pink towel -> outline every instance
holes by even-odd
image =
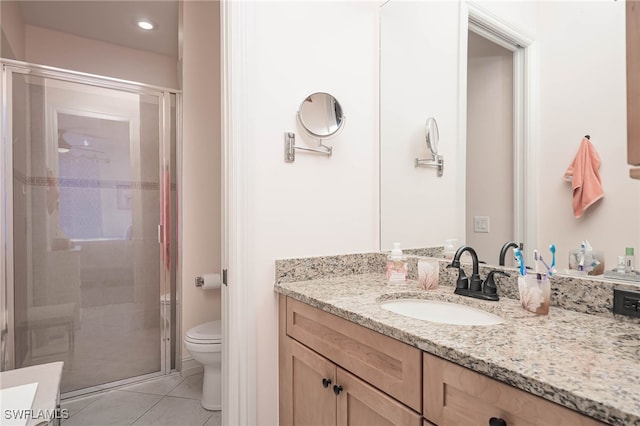
[[[573,161],[564,174],[563,179],[571,183],[573,192],[573,210],[576,218],[581,217],[585,210],[604,196],[599,171],[601,162],[598,154],[589,139],[585,137],[582,140],[577,153]]]

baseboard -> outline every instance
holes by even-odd
[[[191,357],[187,357],[182,359],[182,368],[181,373],[182,377],[186,377],[197,374],[203,373],[204,369],[201,364]]]

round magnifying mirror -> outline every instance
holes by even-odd
[[[323,92],[315,92],[308,96],[300,105],[297,116],[302,128],[312,136],[322,140],[330,137],[336,135],[343,126],[345,118],[340,103],[330,94]]]
[[[432,154],[435,159],[438,153],[438,149],[439,133],[437,123],[434,117],[429,117],[426,122],[425,129],[426,141],[428,148]]]

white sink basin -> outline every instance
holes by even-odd
[[[439,301],[419,299],[397,299],[379,303],[382,308],[398,314],[416,319],[425,320],[433,322],[458,325],[494,325],[504,323],[503,319],[498,316],[482,310],[468,306],[454,303]]]

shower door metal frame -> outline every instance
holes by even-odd
[[[165,171],[176,178],[178,189],[180,184],[181,122],[182,108],[181,91],[172,89],[51,67],[0,58],[2,69],[2,84],[0,88],[1,107],[0,128],[1,145],[0,150],[0,222],[0,252],[2,269],[5,273],[0,273],[0,306],[2,313],[2,344],[0,355],[0,371],[15,369],[14,297],[13,207],[13,168],[12,89],[13,75],[18,74],[50,79],[156,97],[161,108],[159,112],[159,164],[160,220],[158,238],[160,254],[160,294],[171,291],[171,280],[170,259],[166,258],[175,250],[179,251],[180,239],[178,232],[178,220],[174,221],[174,230],[170,226],[171,222],[170,209],[163,208],[171,198],[171,177],[167,183],[164,178]],[[71,397],[167,374],[175,369],[171,369],[171,314],[166,322],[162,316],[162,306],[160,306],[161,339],[160,344],[160,371],[65,393],[62,397]],[[173,301],[176,311],[175,365],[179,367],[181,347],[180,343],[180,304],[178,298],[181,287],[179,262],[176,262],[176,293]],[[175,122],[176,170],[172,170],[171,143],[171,95],[175,95]],[[169,236],[176,232],[178,247],[168,247],[171,239],[160,237],[164,234]],[[178,212],[179,198],[176,190],[176,212]]]

